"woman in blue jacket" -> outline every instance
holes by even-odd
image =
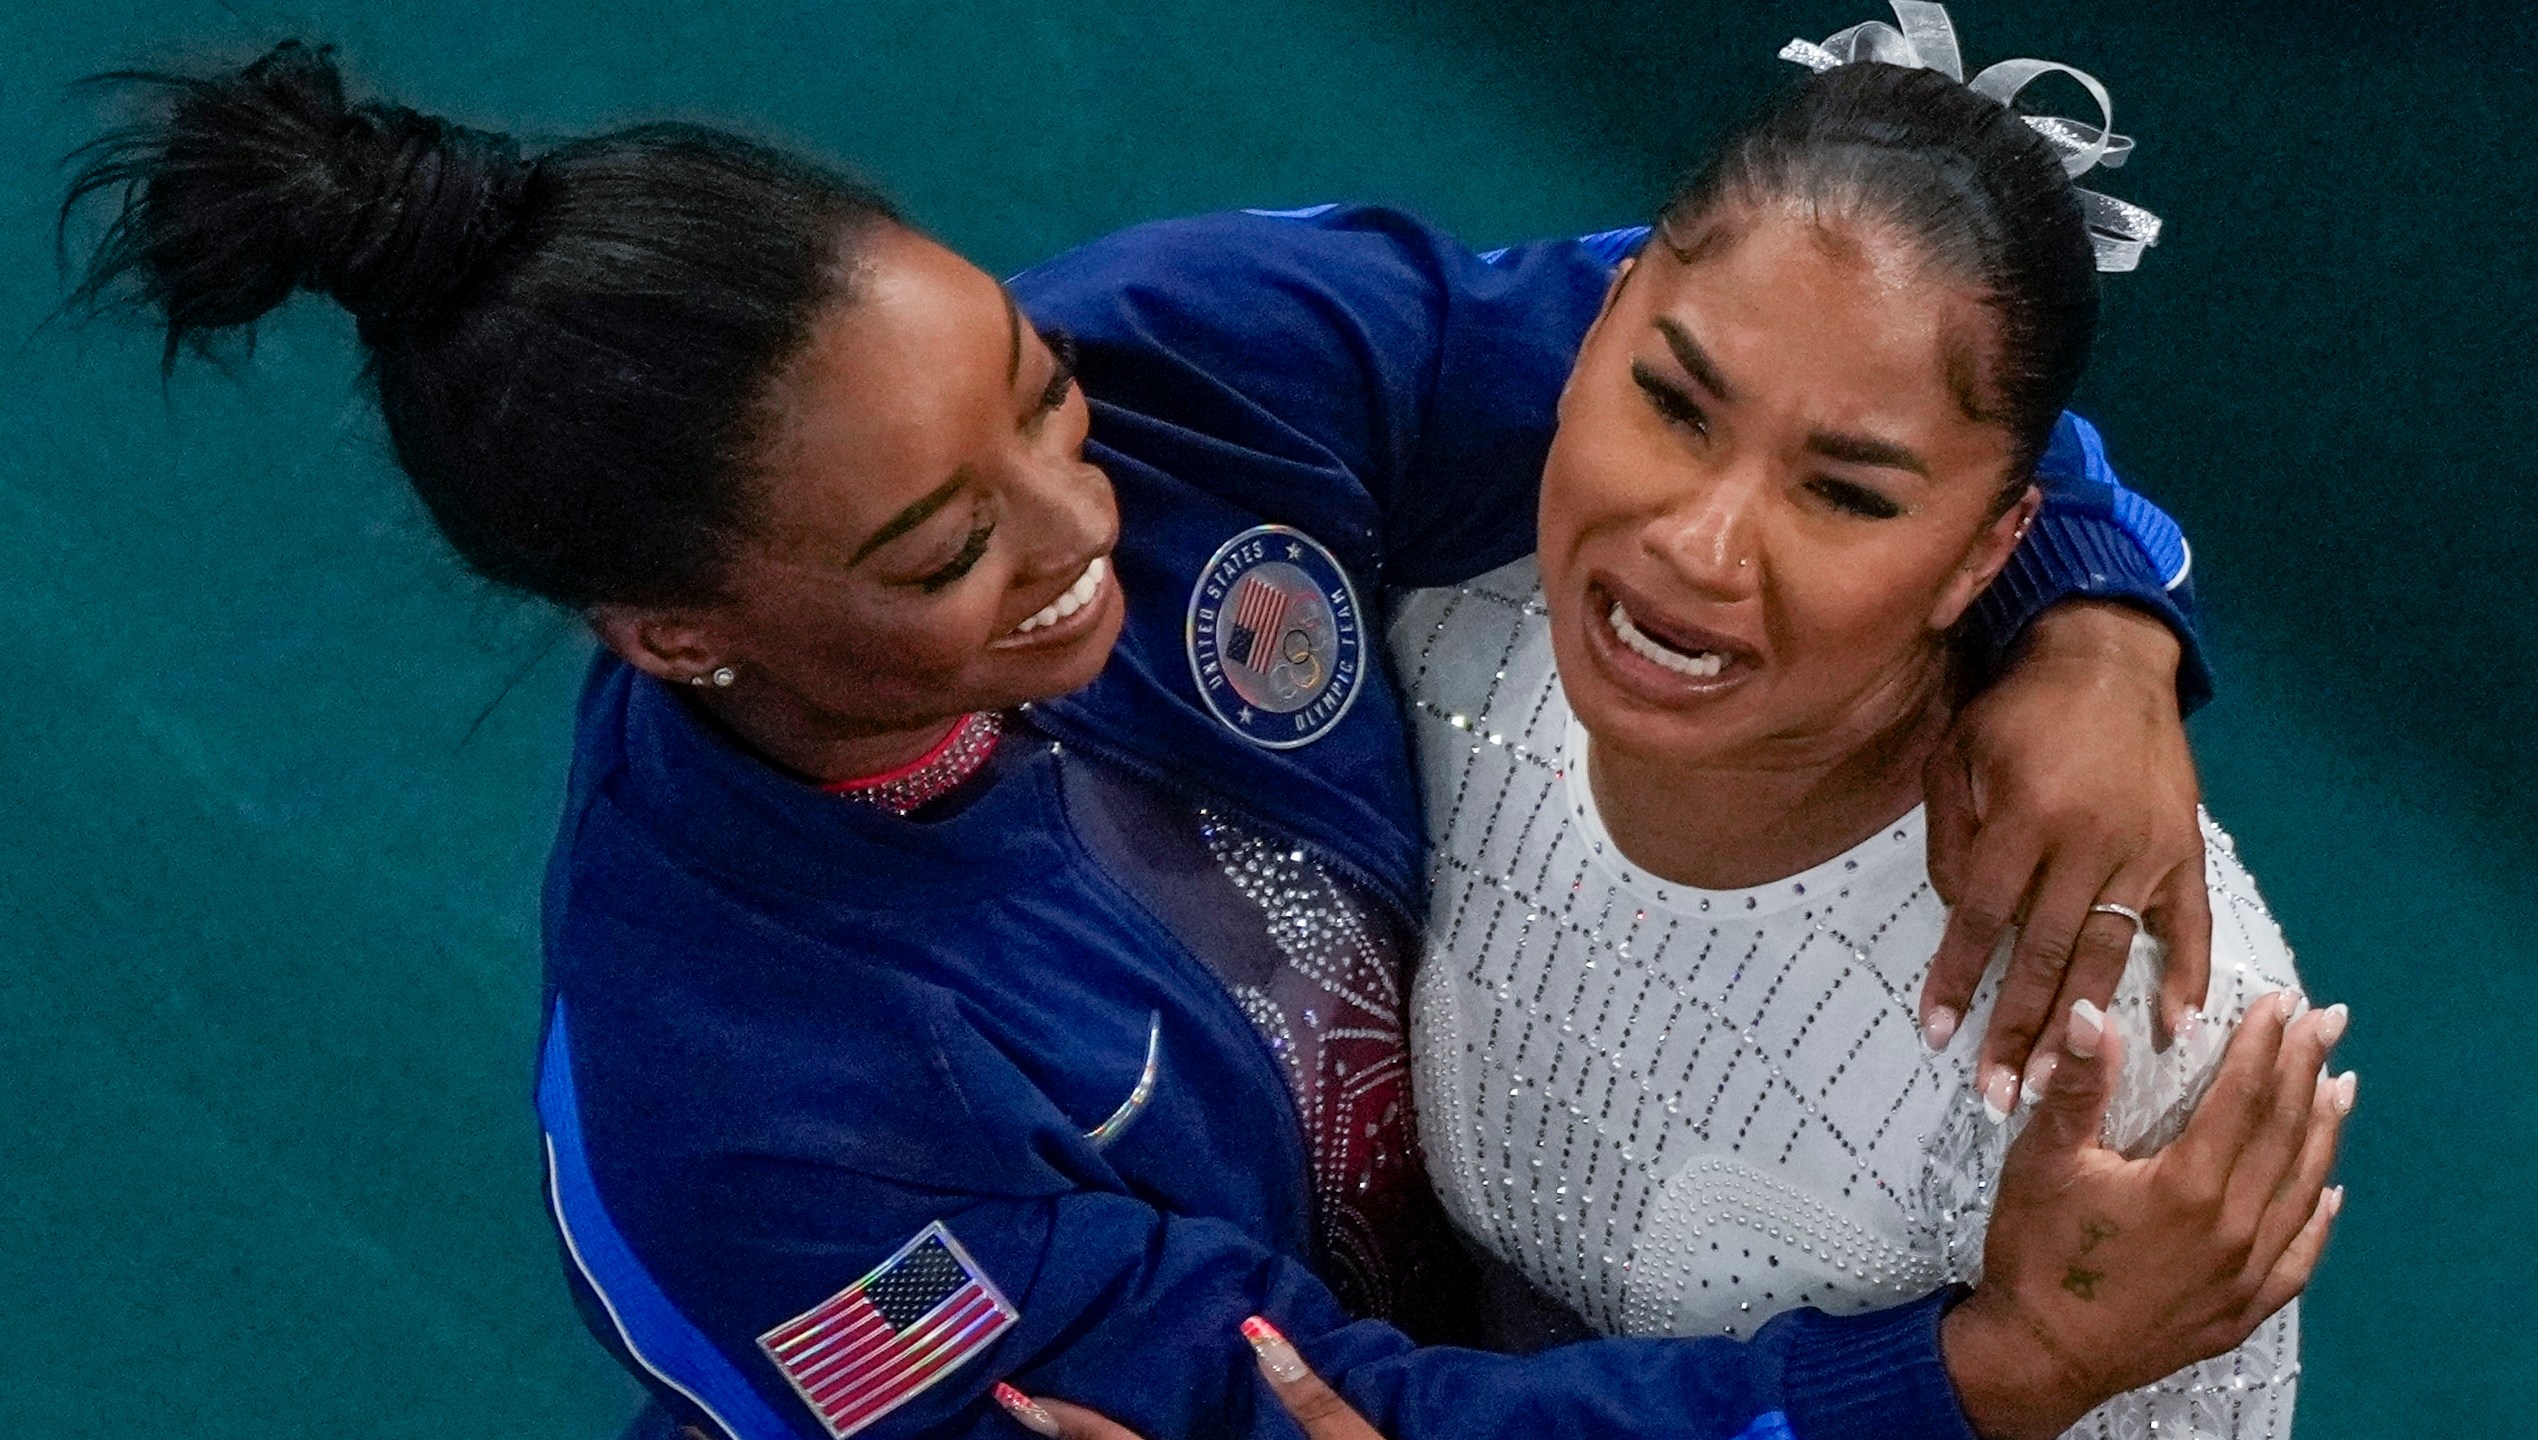
[[[1951,1366],[2037,1364],[2054,1335],[2002,1336],[1981,1356],[1941,1346],[1942,1296],[1865,1317],[1787,1316],[1752,1342],[1593,1342],[1521,1360],[1417,1343],[1382,1315],[1450,1333],[1459,1293],[1412,1147],[1397,995],[1417,887],[1419,825],[1398,698],[1367,640],[1384,592],[1472,576],[1525,553],[1557,394],[1629,234],[1475,256],[1411,218],[1379,209],[1214,217],[1131,230],[1001,285],[910,229],[873,192],[807,164],[695,127],[652,126],[572,143],[524,163],[509,142],[391,107],[350,104],[325,57],[292,44],[234,75],[168,82],[166,110],[103,152],[72,193],[124,187],[86,295],[127,287],[166,317],[171,353],[313,287],[356,315],[399,459],[452,544],[483,575],[574,609],[606,643],[587,685],[547,900],[548,1013],[538,1090],[556,1218],[586,1317],[680,1421],[735,1437],[996,1434],[995,1381],[1089,1403],[1153,1436],[1278,1433],[1287,1423],[1242,1362],[1237,1323],[1265,1313],[1388,1435],[1965,1435]],[[2045,634],[1989,733],[2024,775],[2115,733],[2105,799],[2138,820],[2142,749],[2179,768],[2171,630],[2099,611],[2074,663]],[[2045,463],[2049,514],[1982,628],[1996,652],[2057,599],[2112,597],[2188,632],[2157,533],[2074,421]],[[2157,719],[2019,749],[2034,712],[2155,693]],[[2043,1186],[2032,1231],[2041,1256],[2075,1224]],[[2226,1291],[2221,1276],[2159,1277],[2163,1302]]]

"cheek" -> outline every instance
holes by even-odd
[[[996,591],[975,576],[934,596],[802,596],[782,614],[769,616],[760,636],[772,664],[788,671],[795,687],[840,714],[892,715],[904,710],[929,708],[947,694],[956,694],[989,640],[996,616]]]
[[[1887,542],[1827,547],[1817,543],[1785,543],[1770,557],[1773,642],[1792,672],[1828,689],[1845,690],[1878,677],[1934,640],[1926,623],[1952,571],[1943,557],[1934,558],[1918,537],[1898,536]]]
[[[1560,569],[1593,537],[1663,509],[1672,490],[1683,483],[1683,458],[1658,431],[1654,441],[1636,421],[1640,417],[1626,410],[1617,413],[1611,401],[1592,391],[1577,398],[1564,414],[1547,459],[1539,509],[1539,546],[1546,575]]]

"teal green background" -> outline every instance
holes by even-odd
[[[195,365],[160,390],[154,339],[129,325],[40,324],[63,292],[48,246],[60,155],[98,122],[67,81],[103,67],[244,58],[286,34],[337,41],[369,83],[420,106],[542,138],[673,113],[860,161],[949,242],[1001,270],[1134,220],[1183,211],[1371,197],[1413,205],[1485,244],[1636,220],[1722,117],[1780,79],[1777,46],[1879,14],[1869,0],[1754,6],[1304,0],[1057,5],[938,0],[674,6],[558,0],[397,5],[7,0],[0,11],[0,549],[0,755],[0,1433],[31,1436],[608,1436],[634,1395],[570,1315],[541,1213],[528,1081],[537,987],[535,904],[582,642],[556,617],[487,592],[445,559],[390,465],[342,315],[310,302],[283,312],[234,376]],[[2127,473],[2191,531],[2225,691],[2197,727],[2214,808],[2236,831],[2320,994],[2355,1006],[2348,1056],[2366,1078],[2344,1165],[2352,1203],[2310,1305],[2301,1428],[2308,1438],[2521,1432],[2538,1361],[2529,1030],[2538,1009],[2538,787],[2531,375],[2538,24],[2519,6],[2079,4],[1957,6],[1972,58],[2066,58],[2108,80],[2141,156],[2107,184],[2170,222],[2145,271],[2110,283],[2110,327],[2085,398]]]

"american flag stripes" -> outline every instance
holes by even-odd
[[[1014,1324],[1019,1315],[940,1222],[927,1227],[876,1269],[828,1300],[760,1336],[757,1342],[832,1436],[844,1440],[928,1389]]]
[[[1233,621],[1235,645],[1228,645],[1228,655],[1256,672],[1267,673],[1276,655],[1277,630],[1295,598],[1284,589],[1255,573],[1245,576],[1236,598]]]

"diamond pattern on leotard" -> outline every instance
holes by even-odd
[[[2011,1133],[1983,1118],[1970,1064],[1992,994],[1989,983],[1947,1054],[1927,1054],[1914,1026],[1918,989],[1946,917],[1927,881],[1918,813],[1806,874],[1742,892],[1695,891],[1646,874],[1610,847],[1579,769],[1586,751],[1556,684],[1538,580],[1528,560],[1460,588],[1410,596],[1391,629],[1416,728],[1432,847],[1430,935],[1414,993],[1413,1065],[1433,1177],[1457,1223],[1541,1287],[1607,1333],[1749,1335],[1774,1313],[1807,1304],[1843,1313],[1893,1303],[1978,1274],[1992,1182]],[[2296,1315],[2286,1311],[2238,1351],[2104,1406],[2073,1433],[2101,1437],[2287,1434],[2296,1373]],[[2113,1011],[2135,1057],[2110,1115],[2110,1138],[2144,1149],[2171,1134],[2208,1078],[2226,1027],[2153,1060],[2147,1043],[2151,956],[2140,955]],[[2233,1018],[2256,993],[2291,983],[2289,957],[2224,842],[2215,838],[2215,1014]]]

